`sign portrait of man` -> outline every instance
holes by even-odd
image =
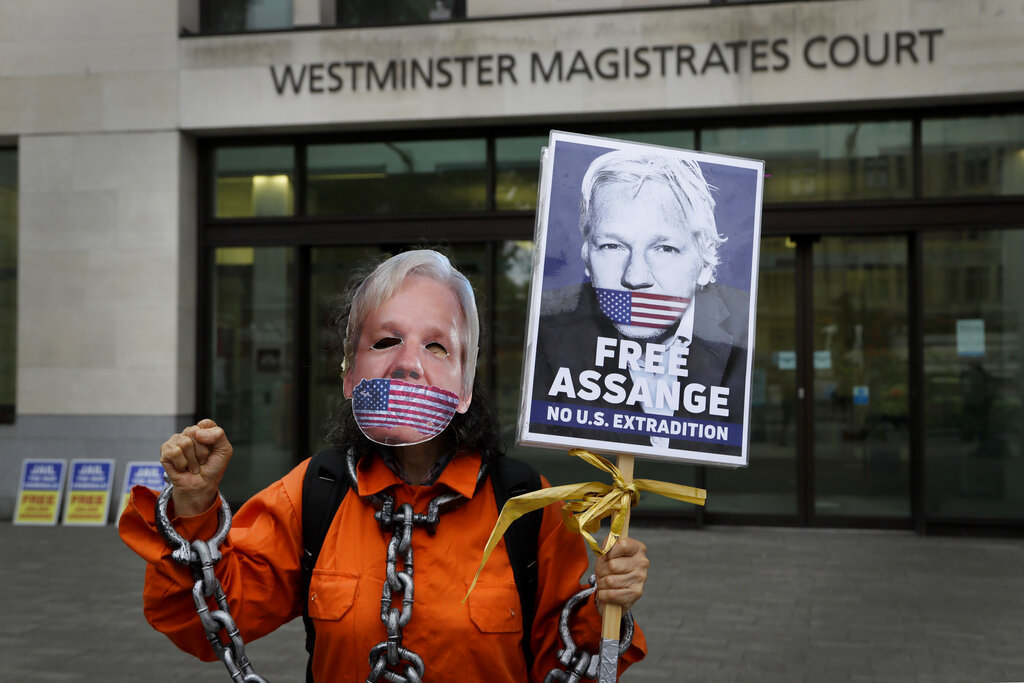
[[[553,133],[548,156],[553,179],[539,220],[537,246],[545,255],[533,282],[540,295],[531,297],[531,336],[527,343],[528,401],[523,401],[520,442],[589,447],[648,456],[737,465],[746,463],[746,429],[757,243],[759,228],[762,163],[624,142]]]

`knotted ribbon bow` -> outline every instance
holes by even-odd
[[[602,555],[610,549],[621,535],[629,508],[637,503],[641,490],[678,500],[704,506],[706,498],[706,490],[656,480],[636,479],[628,484],[618,468],[604,457],[579,448],[570,450],[569,454],[611,474],[614,483],[591,482],[544,488],[512,498],[505,503],[484,550],[483,557],[466,597],[473,589],[492,552],[512,522],[525,514],[561,500],[567,501],[561,510],[564,524],[571,532],[582,535],[595,554]],[[611,515],[611,529],[602,549],[592,535],[599,528],[601,520]]]

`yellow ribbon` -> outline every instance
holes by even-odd
[[[469,596],[490,556],[510,525],[523,515],[558,501],[567,501],[561,510],[564,525],[572,532],[582,535],[595,554],[602,555],[610,549],[621,535],[626,519],[626,511],[638,501],[640,491],[646,491],[669,498],[704,506],[706,498],[706,490],[656,480],[640,479],[627,483],[618,468],[605,458],[582,449],[570,449],[569,454],[611,474],[614,483],[589,482],[540,489],[510,499],[505,503],[484,550],[482,560],[464,600]],[[601,520],[611,515],[611,529],[602,549],[592,535],[599,528]]]

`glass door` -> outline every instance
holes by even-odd
[[[783,523],[793,523],[798,513],[798,452],[800,421],[797,412],[797,328],[797,279],[798,249],[796,243],[784,237],[768,237],[761,240],[755,341],[751,393],[750,464],[747,468],[731,470],[706,468],[705,479],[708,495],[707,510],[708,514],[755,515],[760,518],[770,515]]]
[[[294,344],[295,310],[293,305],[296,279],[294,254],[291,249],[280,247],[220,247],[212,251],[212,264],[208,366],[211,370],[206,387],[207,392],[205,416],[212,417],[227,433],[236,453],[221,485],[221,491],[230,502],[241,502],[288,471],[294,465],[295,348]]]
[[[814,242],[812,251],[810,381],[813,465],[813,513],[815,517],[910,518],[910,498],[908,252],[906,236],[829,236]]]
[[[872,523],[910,518],[909,332],[908,265],[907,236],[841,236],[762,239],[751,401],[750,466],[739,470],[705,469],[709,519],[717,515],[781,523]]]

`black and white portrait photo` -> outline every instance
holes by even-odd
[[[538,216],[537,259],[531,298],[524,405],[520,421],[520,442],[597,449],[606,451],[736,466],[746,464],[746,436],[757,248],[763,166],[760,162],[554,132],[546,155],[544,188],[550,193]]]

